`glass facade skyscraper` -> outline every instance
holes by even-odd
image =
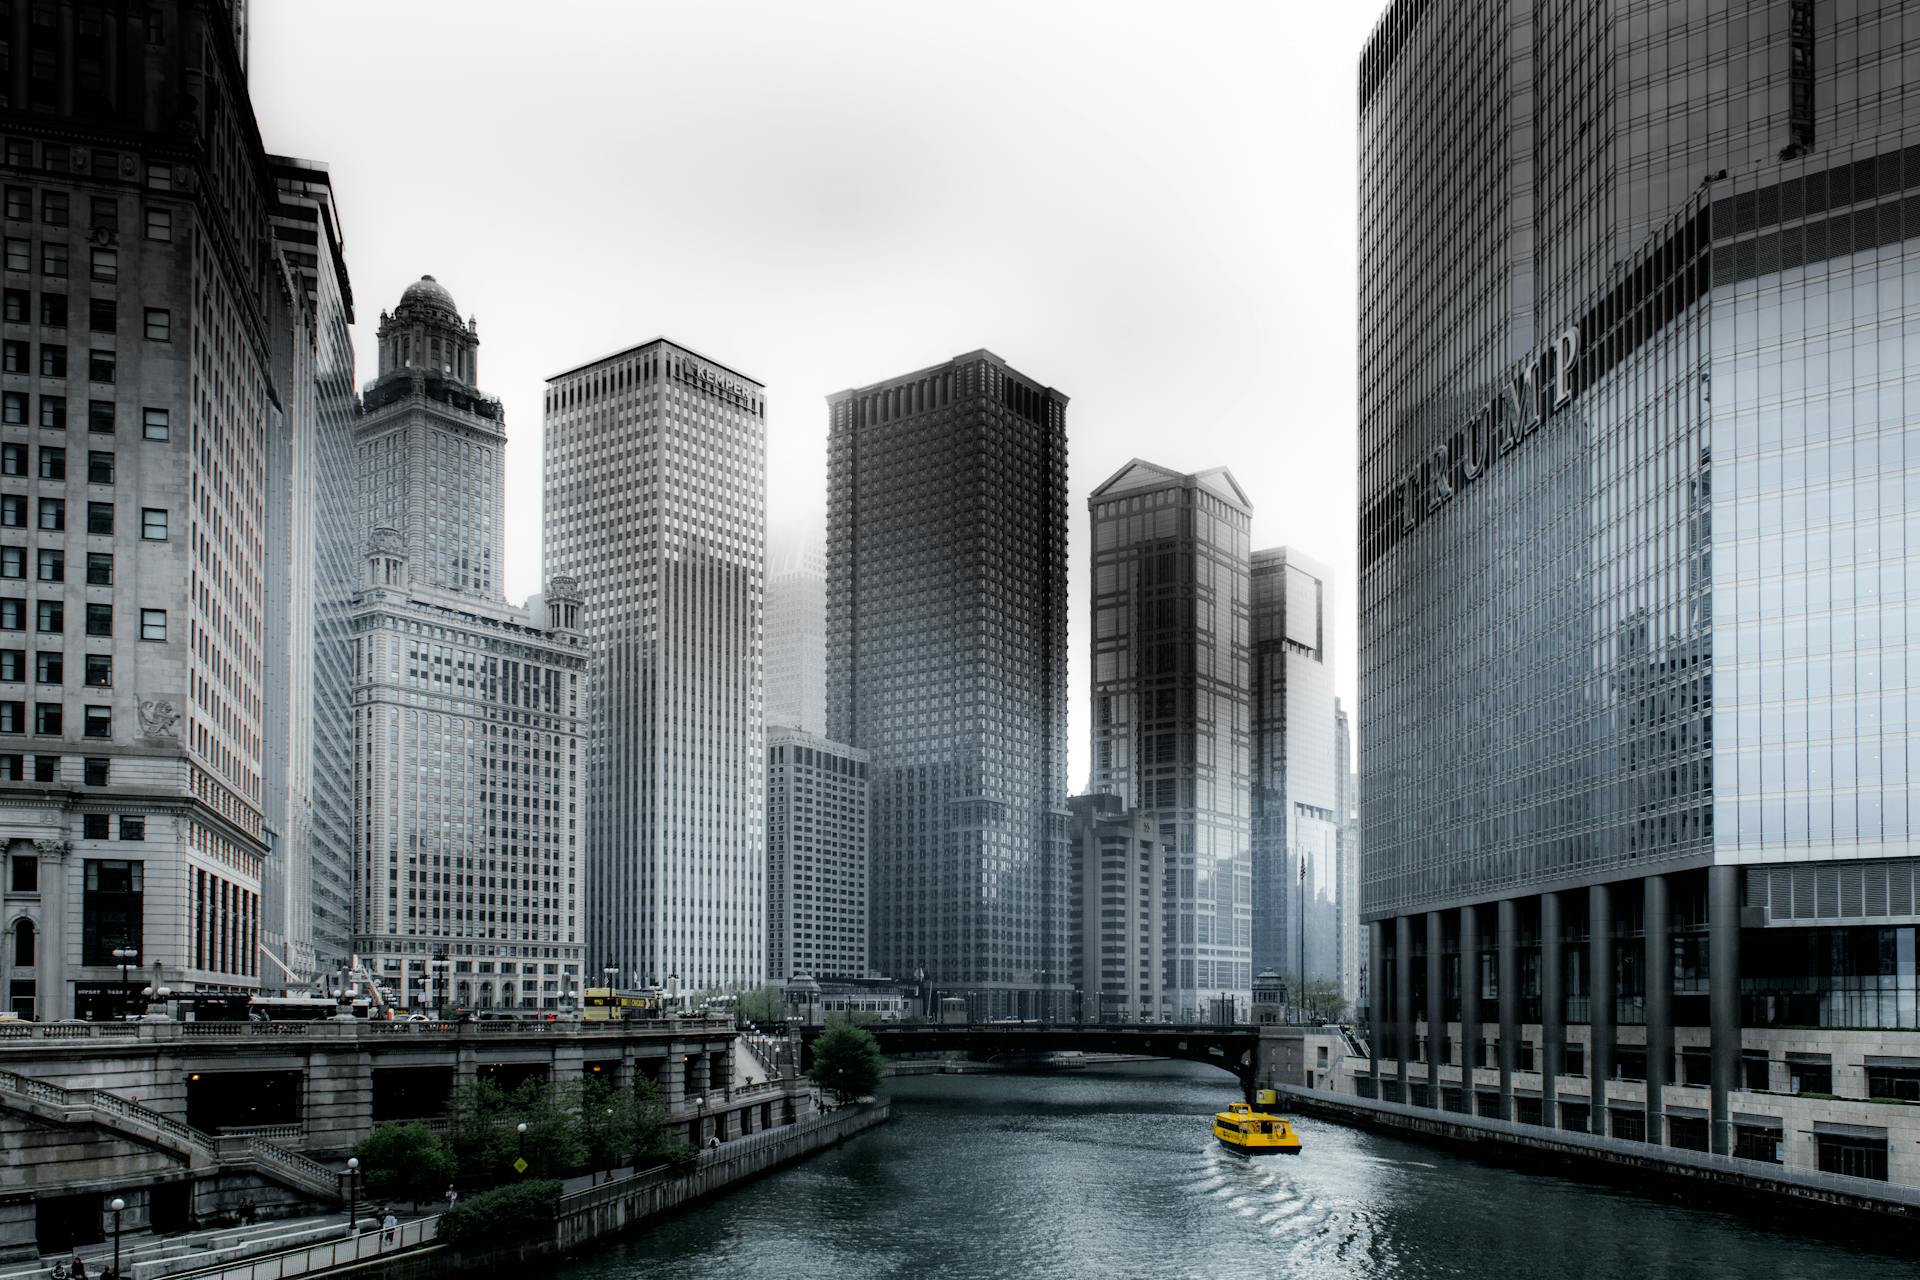
[[[1142,1011],[1185,1022],[1245,1012],[1251,1003],[1256,920],[1249,784],[1249,550],[1251,502],[1224,467],[1190,475],[1135,459],[1095,489],[1088,499],[1092,548],[1092,789],[1121,796],[1125,807],[1157,818],[1174,883],[1163,894],[1167,930],[1161,1009]]]
[[[1888,0],[1850,5],[1663,0],[1611,5],[1397,2],[1379,24],[1360,61],[1360,708],[1364,916],[1370,923],[1378,1089],[1388,1097],[1842,1172],[1920,1182],[1920,1156],[1864,1098],[1896,1082],[1888,1058],[1917,1055],[1914,949],[1919,700],[1907,663],[1920,600],[1908,581],[1920,537],[1920,212],[1920,10]]]
[[[829,737],[869,751],[872,796],[870,953],[877,974],[903,980],[917,974],[952,996],[968,995],[977,1016],[1035,1017],[1062,1014],[1070,1004],[1066,867],[1066,396],[1014,370],[991,352],[975,351],[930,368],[830,396],[827,644]]]

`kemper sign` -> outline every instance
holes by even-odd
[[[1463,486],[1485,473],[1495,456],[1510,451],[1573,398],[1572,377],[1581,346],[1578,326],[1563,330],[1552,345],[1536,352],[1506,375],[1500,392],[1477,411],[1460,429],[1461,455],[1455,460],[1452,440],[1442,442],[1401,480],[1401,512],[1405,529],[1412,530],[1422,515],[1436,510],[1455,494],[1453,464],[1457,459]]]

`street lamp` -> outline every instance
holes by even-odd
[[[128,944],[112,950],[111,955],[122,969],[122,996],[124,1000],[126,988],[130,986],[130,966],[138,960],[140,954],[139,949]]]
[[[522,1121],[517,1126],[519,1160],[524,1164],[524,1152],[525,1140],[528,1128],[527,1122]],[[524,1168],[518,1171],[524,1176]]]
[[[113,1272],[115,1280],[119,1280],[121,1260],[121,1216],[127,1205],[123,1198],[115,1197],[109,1206],[114,1215],[114,1255]]]
[[[347,1162],[345,1176],[347,1180],[350,1216],[350,1235],[357,1235],[357,1191],[360,1163],[357,1157],[350,1157]]]

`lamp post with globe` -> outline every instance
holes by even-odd
[[[114,1216],[114,1250],[113,1273],[115,1280],[119,1280],[121,1260],[121,1246],[122,1214],[126,1207],[126,1201],[120,1197],[114,1197],[109,1206]]]

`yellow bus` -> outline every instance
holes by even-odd
[[[586,988],[583,994],[582,1021],[602,1021],[656,1018],[660,1016],[661,1002],[658,993],[641,991],[623,992],[606,987]]]

